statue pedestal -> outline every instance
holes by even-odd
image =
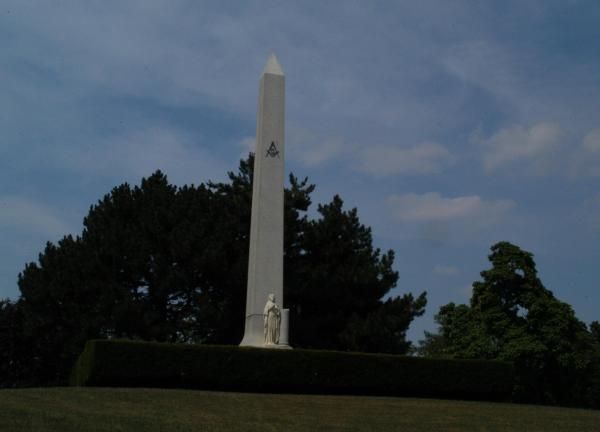
[[[287,345],[277,344],[264,344],[259,348],[272,349],[286,349],[291,350],[292,348],[292,347],[286,344]]]

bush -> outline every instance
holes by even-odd
[[[186,388],[259,392],[349,394],[421,396],[472,399],[506,400],[510,397],[514,374],[512,364],[492,361],[416,358],[392,355],[309,350],[275,350],[230,346],[171,344],[122,340],[90,340],[86,345],[71,373],[71,384],[82,386],[108,386]]]

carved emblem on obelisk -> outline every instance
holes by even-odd
[[[266,157],[270,157],[275,158],[275,157],[279,158],[279,151],[276,146],[275,142],[271,142],[266,154]]]

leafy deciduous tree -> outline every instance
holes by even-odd
[[[425,354],[462,358],[484,358],[511,361],[515,363],[517,374],[517,383],[515,387],[515,399],[569,405],[586,405],[597,406],[600,402],[597,396],[598,389],[590,378],[597,373],[599,351],[584,323],[577,319],[571,307],[555,298],[551,292],[545,288],[538,277],[533,255],[508,242],[501,242],[493,245],[489,257],[492,268],[481,273],[482,280],[474,283],[470,306],[451,303],[441,307],[436,319],[440,326],[438,335],[428,334],[418,350]]]

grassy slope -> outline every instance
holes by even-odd
[[[506,404],[424,399],[373,397],[251,394],[178,390],[105,388],[47,388],[39,389],[0,390],[0,431],[142,431],[146,432],[193,431],[426,431],[600,431],[600,411]]]

